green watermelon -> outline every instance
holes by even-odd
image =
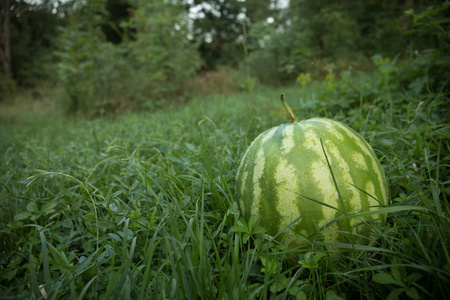
[[[236,177],[236,197],[242,217],[249,220],[252,215],[258,216],[259,224],[267,229],[269,235],[278,237],[280,241],[289,235],[289,242],[300,245],[308,241],[331,243],[353,242],[367,244],[373,239],[369,223],[374,222],[382,226],[385,221],[385,215],[366,214],[362,217],[351,217],[358,213],[376,209],[388,203],[388,191],[386,179],[380,163],[370,145],[355,131],[341,122],[323,118],[315,118],[300,122],[296,122],[292,112],[282,97],[282,101],[289,113],[291,123],[272,128],[259,135],[251,144],[242,158]]]

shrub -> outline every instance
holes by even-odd
[[[60,80],[66,91],[68,100],[68,111],[72,113],[79,113],[89,116],[101,115],[125,109],[152,109],[162,105],[164,100],[182,95],[185,91],[184,83],[186,79],[194,73],[198,65],[197,54],[194,47],[189,41],[184,28],[188,24],[178,24],[174,26],[175,20],[182,20],[183,11],[178,6],[164,4],[162,0],[150,3],[143,1],[137,1],[133,16],[128,23],[122,25],[129,32],[121,44],[114,44],[107,42],[101,29],[101,25],[107,18],[102,5],[94,6],[95,3],[102,4],[103,0],[95,2],[89,2],[83,15],[87,18],[75,18],[70,26],[61,30],[58,55],[60,59],[59,70]]]

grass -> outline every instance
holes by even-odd
[[[250,299],[316,299],[443,298],[449,293],[450,275],[449,240],[450,236],[449,173],[449,97],[441,92],[423,91],[417,94],[376,85],[375,79],[359,77],[354,80],[360,89],[350,89],[344,84],[329,86],[319,83],[303,88],[270,89],[224,96],[218,95],[195,99],[186,106],[150,113],[137,113],[93,120],[67,119],[54,110],[23,113],[13,106],[0,112],[0,242],[0,299],[46,298],[51,299],[167,299]],[[272,126],[287,122],[287,115],[278,100],[283,91],[298,120],[319,116],[340,120],[361,133],[372,146],[380,159],[388,177],[391,204],[383,209],[388,215],[386,227],[372,226],[377,236],[376,244],[336,252],[319,243],[312,248],[286,249],[264,234],[264,227],[255,220],[241,220],[234,196],[236,170],[244,151],[258,134]]]

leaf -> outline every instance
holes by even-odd
[[[252,229],[255,228],[256,222],[257,224],[258,217],[256,215],[252,215],[250,218],[248,225],[249,231],[252,232]]]
[[[256,227],[253,231],[254,234],[258,234],[265,233],[267,232],[266,228],[262,227]]]
[[[319,261],[324,255],[325,257],[325,253],[321,252],[314,254],[313,252],[309,252],[304,255],[305,259],[303,260],[299,260],[299,264],[300,264],[305,268],[311,270],[319,267]]]
[[[26,211],[24,212],[19,213],[14,216],[14,220],[17,221],[23,220],[29,218],[32,214],[30,212]]]
[[[382,144],[388,147],[393,147],[391,146],[395,143],[391,140],[387,139],[382,139],[381,142]]]
[[[408,276],[407,280],[408,284],[411,284],[422,278],[422,274],[418,273],[412,273],[412,274]]]
[[[278,278],[272,286],[271,284],[270,291],[274,293],[275,293],[279,292],[283,290],[285,290],[289,283],[289,280],[284,276],[282,276]]]
[[[35,213],[39,213],[39,209],[37,204],[34,202],[30,202],[26,207],[26,209],[30,212]]]
[[[373,276],[372,278],[374,282],[382,284],[392,284],[399,285],[398,281],[390,274],[386,273],[378,273],[374,275]]]
[[[109,206],[109,209],[113,212],[118,212],[118,208],[116,204],[115,203],[111,203]]]
[[[306,292],[300,291],[296,296],[296,300],[306,300],[307,298],[306,294],[304,293]]]
[[[243,237],[243,242],[245,245],[251,236],[250,234],[246,233],[245,233]]]
[[[42,208],[41,211],[47,215],[54,212],[55,210],[54,208],[58,205],[57,201],[50,201],[46,203],[45,203]]]
[[[406,293],[410,298],[415,299],[420,299],[420,296],[416,288],[414,287],[410,287],[406,289]]]
[[[264,267],[260,270],[270,276],[276,273],[281,267],[278,261],[275,260],[275,259],[260,257],[261,261],[262,262]]]
[[[112,238],[117,241],[122,242],[122,238],[118,235],[113,233],[108,233],[108,235]]]
[[[233,232],[248,233],[248,228],[247,224],[244,219],[243,221],[242,219],[237,221],[237,224],[232,227],[231,227],[230,231]]]
[[[331,290],[330,290],[326,292],[326,300],[344,300],[346,299],[342,297],[337,295],[335,291]]]
[[[16,279],[16,275],[19,269],[17,268],[12,268],[10,269],[4,271],[6,271],[3,276],[4,276],[5,279],[9,280],[13,280],[15,277]]]
[[[126,229],[126,232],[120,231],[119,231],[116,233],[124,239],[129,240],[133,239],[134,235],[134,232],[129,229]]]
[[[187,149],[194,153],[200,152],[199,151],[194,145],[190,143],[186,143],[185,145]]]
[[[392,275],[395,280],[402,286],[405,287],[404,282],[403,284],[403,279],[401,271],[399,267],[392,267],[391,270]]]
[[[397,289],[396,289],[390,292],[387,298],[387,300],[394,300],[398,299],[399,296],[403,293],[405,289],[403,288],[399,288]]]

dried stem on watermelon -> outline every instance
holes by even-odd
[[[290,123],[293,124],[296,122],[295,116],[294,116],[293,112],[288,104],[285,100],[284,98],[284,94],[281,94],[281,101],[285,108],[288,113],[289,117]]]

